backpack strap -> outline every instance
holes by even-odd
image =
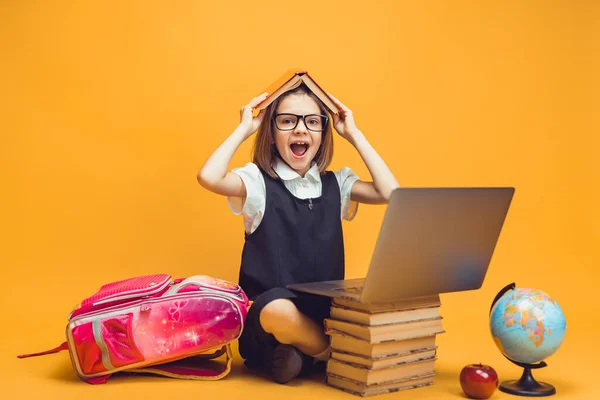
[[[199,380],[218,380],[224,377],[230,373],[233,359],[230,344],[227,344],[214,353],[194,356],[168,363],[143,368],[129,369],[122,372],[151,374],[160,375],[172,378],[180,379]],[[213,360],[225,354],[225,363]]]
[[[148,367],[122,370],[125,373],[138,373],[160,375],[172,378],[196,380],[219,380],[226,376],[230,373],[233,359],[231,347],[227,344],[213,353],[201,354],[168,363],[156,365]],[[18,355],[17,358],[24,358],[45,355],[55,353],[69,349],[67,341],[55,348],[40,352],[27,354]],[[92,384],[98,384],[105,383],[112,374],[91,378],[84,379],[85,382]],[[214,360],[225,354],[225,361],[221,362]]]
[[[40,352],[27,354],[17,355],[18,358],[25,358],[29,357],[45,355],[55,353],[57,353],[64,350],[68,350],[69,349],[68,344],[65,340],[61,345],[52,349]]]

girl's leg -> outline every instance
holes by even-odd
[[[245,365],[251,368],[257,367],[264,368],[277,383],[285,383],[297,377],[305,367],[309,368],[313,361],[307,356],[312,356],[316,359],[325,360],[328,356],[328,340],[319,321],[328,316],[330,304],[328,299],[324,299],[323,304],[317,304],[313,301],[305,301],[287,289],[278,287],[269,290],[258,296],[250,307],[239,343],[240,354],[245,360]]]
[[[272,334],[279,343],[292,345],[303,353],[321,360],[325,360],[328,355],[329,343],[328,338],[325,334],[322,326],[317,323],[299,310],[291,300],[285,298],[281,298],[272,301],[265,305],[260,312],[260,324],[265,332]]]

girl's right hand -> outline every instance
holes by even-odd
[[[259,127],[263,120],[266,110],[266,109],[261,110],[257,116],[253,117],[253,109],[268,97],[266,92],[252,99],[248,104],[241,108],[240,113],[240,127],[244,133],[244,138],[250,137],[253,133],[257,131]]]

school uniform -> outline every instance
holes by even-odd
[[[304,178],[299,175],[282,160],[276,157],[273,167],[280,179],[274,179],[252,163],[232,171],[240,176],[245,183],[247,195],[242,207],[242,198],[227,198],[232,212],[243,215],[245,231],[245,241],[242,253],[239,277],[239,284],[254,303],[250,308],[239,344],[239,350],[242,357],[248,361],[261,363],[265,346],[274,347],[278,344],[274,337],[263,330],[259,322],[259,315],[262,308],[272,301],[281,298],[287,298],[294,302],[300,311],[321,324],[329,314],[330,299],[319,296],[305,295],[293,292],[284,287],[288,284],[344,279],[344,249],[342,227],[342,219],[353,220],[359,204],[350,200],[351,187],[359,178],[348,167],[338,171],[328,171],[321,176],[314,162]]]

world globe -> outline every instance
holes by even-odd
[[[556,389],[551,385],[535,381],[530,370],[546,366],[545,360],[557,351],[564,339],[566,331],[566,320],[563,312],[557,301],[544,291],[531,288],[516,288],[514,283],[502,289],[495,298],[490,310],[490,327],[493,340],[503,355],[511,361],[525,369],[521,380],[507,382],[500,386],[500,390],[513,394],[534,395],[554,394]]]

